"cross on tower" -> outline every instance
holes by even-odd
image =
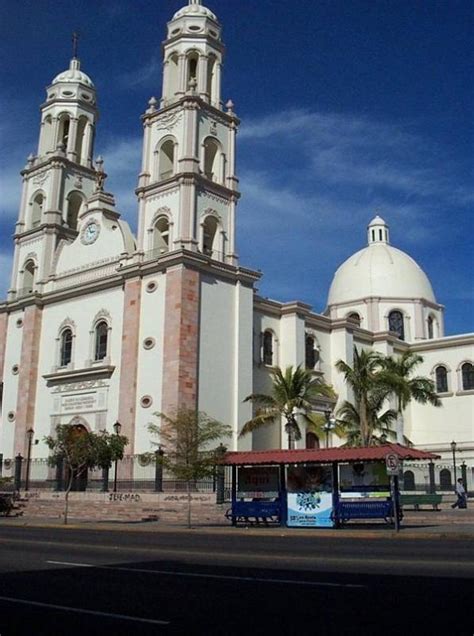
[[[73,32],[72,36],[73,50],[73,58],[76,59],[77,57],[78,47],[78,43],[79,37],[78,33],[74,32]]]

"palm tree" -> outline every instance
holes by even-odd
[[[380,380],[389,390],[391,394],[395,396],[396,401],[397,423],[396,427],[397,433],[397,442],[403,443],[403,433],[404,429],[403,412],[409,403],[413,400],[422,404],[428,403],[436,407],[441,406],[441,401],[436,395],[434,382],[428,378],[421,376],[411,377],[414,371],[423,361],[422,356],[406,350],[400,357],[389,356],[383,359],[382,372],[380,375]]]
[[[289,448],[293,448],[295,440],[301,439],[301,431],[296,418],[299,413],[306,422],[312,422],[309,416],[314,408],[314,401],[322,396],[334,399],[335,395],[333,388],[323,383],[319,378],[315,378],[311,371],[302,369],[300,365],[295,369],[291,366],[287,367],[284,373],[281,369],[277,367],[271,371],[272,383],[270,394],[251,394],[244,401],[251,401],[256,408],[256,415],[244,424],[240,436],[247,434],[265,425],[280,421],[282,416],[286,419],[285,430],[288,436],[288,442]]]
[[[338,421],[338,425],[346,439],[344,446],[369,446],[382,444],[385,438],[395,438],[395,432],[391,430],[390,425],[396,419],[397,415],[395,411],[390,408],[380,415],[379,412],[382,407],[385,397],[381,393],[377,395],[372,393],[368,395],[367,403],[368,407],[367,412],[368,418],[367,435],[363,437],[361,431],[360,414],[356,407],[349,401],[344,401],[337,412]]]
[[[383,356],[376,352],[364,350],[360,351],[354,346],[352,367],[343,360],[336,361],[336,369],[344,375],[344,379],[352,391],[354,404],[346,401],[338,411],[338,415],[345,420],[349,431],[354,430],[352,437],[359,439],[363,446],[370,445],[377,422],[377,414],[391,390],[380,382],[380,374],[383,367]],[[354,426],[359,428],[357,435]]]

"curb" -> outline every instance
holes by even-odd
[[[157,522],[122,523],[118,522],[106,522],[94,523],[74,521],[66,524],[54,521],[13,521],[0,523],[0,527],[29,528],[51,529],[68,531],[72,530],[117,532],[157,534],[200,534],[204,535],[223,534],[231,536],[296,537],[311,539],[318,538],[329,538],[335,540],[347,539],[398,540],[472,540],[474,536],[474,527],[472,532],[464,532],[460,530],[447,531],[443,530],[429,532],[425,531],[415,531],[411,528],[402,528],[399,533],[381,527],[380,531],[376,530],[348,529],[329,530],[325,529],[307,529],[238,527],[234,528],[230,526],[199,526],[188,528],[169,524],[165,525],[155,525]]]

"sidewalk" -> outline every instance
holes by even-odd
[[[196,524],[189,530],[184,524],[178,525],[158,521],[138,522],[95,521],[77,520],[71,517],[67,526],[56,518],[0,517],[0,527],[51,528],[69,530],[83,530],[158,533],[194,533],[228,535],[291,536],[296,535],[348,539],[346,538],[371,539],[445,539],[474,540],[474,508],[464,510],[420,511],[406,511],[399,534],[389,525],[382,523],[360,523],[352,522],[340,529],[316,528],[287,528],[258,526],[254,525],[233,527],[229,524],[215,525]]]

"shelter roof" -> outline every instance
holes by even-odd
[[[325,449],[298,449],[290,450],[280,449],[260,451],[247,451],[227,452],[222,461],[224,465],[265,465],[311,463],[321,464],[334,462],[345,463],[368,461],[382,461],[388,453],[396,453],[401,460],[430,460],[439,459],[440,455],[394,443],[388,443],[380,446],[362,447],[337,447]]]

